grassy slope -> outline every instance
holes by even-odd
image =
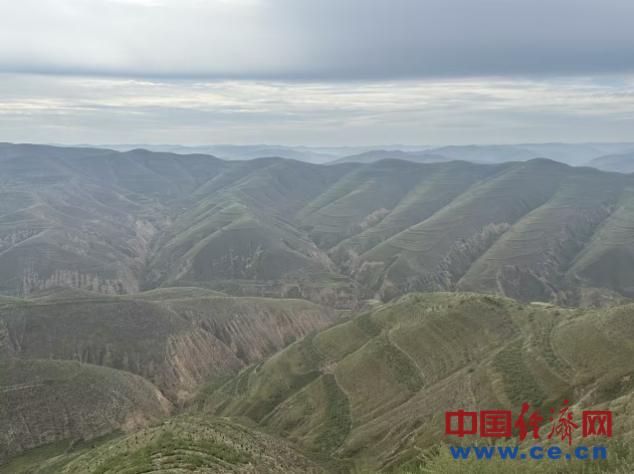
[[[321,473],[325,472],[320,466],[299,453],[283,441],[224,419],[180,416],[130,434],[103,441],[97,440],[90,444],[79,444],[72,449],[63,450],[62,446],[50,446],[44,452],[36,451],[27,453],[10,464],[0,468],[1,474],[113,474],[150,472],[157,473],[195,472],[204,473],[256,473],[260,474],[287,473]]]
[[[428,166],[424,174],[415,186],[405,194],[401,200],[393,207],[389,213],[376,224],[347,239],[339,244],[332,253],[336,255],[341,253],[340,259],[346,257],[345,253],[349,252],[357,256],[369,250],[388,238],[403,230],[424,220],[446,205],[478,181],[500,170],[500,166],[481,166],[459,162],[453,162],[448,164]]]
[[[605,174],[589,169],[583,169],[563,181],[555,194],[546,202],[523,217],[489,248],[487,252],[474,263],[458,283],[458,287],[464,290],[486,292],[502,290],[505,295],[525,300],[557,300],[557,290],[564,286],[564,275],[574,259],[584,248],[599,226],[608,217],[620,198],[624,183],[623,176]]]
[[[357,233],[373,223],[373,214],[377,214],[377,219],[385,212],[394,208],[397,204],[426,174],[427,167],[401,161],[388,160],[357,168],[345,176],[311,202],[299,212],[298,216],[303,225],[309,230],[311,238],[322,248],[330,248],[344,238]]]
[[[163,286],[200,286],[236,295],[299,297],[350,309],[369,296],[388,299],[408,291],[464,288],[504,294],[526,300],[536,299],[570,303],[608,301],[631,295],[630,251],[623,241],[632,210],[626,189],[633,187],[632,177],[569,167],[545,159],[499,165],[480,165],[462,162],[426,164],[389,160],[368,164],[321,166],[274,158],[230,163],[205,155],[177,155],[136,150],[124,153],[100,150],[4,145],[0,148],[0,294],[19,296],[58,286],[82,288],[103,293],[130,293]],[[605,271],[616,264],[617,272]]]
[[[360,257],[366,263],[380,262],[384,269],[383,292],[389,292],[389,286],[395,286],[400,290],[450,288],[469,267],[472,262],[519,219],[548,200],[556,191],[568,170],[566,166],[545,160],[535,160],[510,167],[473,187],[427,219],[397,234]]]
[[[245,415],[270,430],[294,441],[315,453],[326,453],[357,465],[374,466],[397,465],[417,455],[418,449],[435,445],[442,437],[444,410],[457,407],[508,407],[516,411],[524,400],[546,408],[568,397],[584,406],[610,407],[616,414],[619,437],[632,435],[628,428],[634,419],[631,363],[634,352],[632,343],[634,307],[630,306],[601,311],[564,310],[560,308],[520,304],[508,299],[470,294],[409,294],[399,300],[295,343],[268,360],[247,370],[207,396],[206,408],[209,412],[227,415]]]
[[[580,285],[602,288],[618,292],[629,297],[634,297],[634,275],[631,270],[634,266],[634,225],[632,219],[634,212],[634,191],[631,187],[623,195],[618,208],[605,222],[581,253],[568,271],[569,277],[575,279]]]
[[[336,317],[332,311],[306,301],[257,298],[241,298],[217,296],[205,290],[180,288],[157,290],[144,294],[121,297],[74,291],[57,292],[30,300],[3,299],[0,303],[0,327],[5,343],[0,346],[0,358],[78,360],[82,362],[112,367],[141,375],[159,387],[173,400],[188,399],[200,383],[235,373],[245,365],[259,360],[313,330],[325,327]]]
[[[316,195],[339,175],[337,168],[316,166],[276,159],[267,159],[250,166],[242,164],[206,184],[196,204],[179,216],[169,230],[156,244],[157,251],[151,260],[146,286],[161,284],[207,285],[240,293],[232,288],[238,285],[252,294],[258,289],[250,289],[249,284],[237,285],[230,283],[235,281],[258,282],[263,295],[287,296],[291,295],[314,296],[304,286],[326,287],[336,285],[349,292],[350,283],[338,276],[330,259],[291,222],[291,216],[305,203]],[[330,283],[323,285],[317,275],[330,275]],[[324,298],[315,297],[311,299],[320,301]]]
[[[158,231],[168,223],[174,200],[186,195],[222,170],[225,162],[212,157],[199,155],[183,156],[138,151],[118,153],[112,151],[27,145],[4,145],[0,149],[2,194],[3,204],[0,209],[0,293],[25,295],[43,288],[58,286],[72,286],[108,293],[121,293],[138,291],[150,242]]]
[[[66,439],[91,439],[119,429],[130,430],[157,420],[170,412],[171,404],[157,388],[142,378],[129,373],[108,368],[68,361],[34,360],[1,360],[0,365],[0,424],[3,428],[0,433],[0,464],[6,462],[8,458],[30,448]]]
[[[304,300],[226,297],[215,292],[198,288],[165,288],[135,295],[113,296],[73,289],[45,292],[32,299],[0,297],[0,396],[3,400],[0,419],[7,427],[5,449],[0,451],[0,463],[24,450],[46,444],[78,439],[91,439],[121,428],[130,428],[165,415],[172,402],[179,404],[189,399],[204,384],[216,384],[249,364],[259,361],[312,331],[330,325],[337,316],[333,311]]]

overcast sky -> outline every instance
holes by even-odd
[[[75,143],[264,143],[338,145],[506,143],[552,141],[634,141],[634,0],[0,0],[0,141]]]

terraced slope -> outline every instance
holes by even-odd
[[[67,182],[66,179],[42,185],[29,184],[22,189],[2,191],[2,208],[0,212],[0,291],[5,294],[24,295],[43,289],[58,286],[78,287],[105,293],[137,292],[149,242],[156,231],[158,216],[155,205],[135,203],[112,188]]]
[[[207,156],[192,156],[185,159],[189,171],[182,170],[181,157],[143,152],[118,153],[106,150],[100,150],[0,144],[0,191],[3,203],[0,207],[0,291],[4,294],[27,295],[34,291],[57,286],[67,286],[109,293],[126,293],[138,291],[151,241],[160,228],[169,222],[170,210],[159,201],[168,201],[192,190],[195,185],[215,173],[223,162]],[[195,170],[196,179],[190,175]]]
[[[248,294],[259,294],[264,296],[310,296],[313,285],[319,287],[319,283],[311,284],[316,275],[329,275],[332,282],[321,294],[310,299],[329,302],[329,286],[337,287],[338,272],[326,254],[293,225],[290,217],[338,176],[335,169],[282,160],[258,160],[257,167],[242,165],[228,187],[226,183],[209,182],[199,191],[200,201],[180,216],[156,244],[156,253],[152,258],[145,287],[170,284],[210,286],[235,293],[243,289]],[[341,285],[349,295],[350,283]]]
[[[569,278],[575,278],[580,286],[606,288],[631,298],[634,297],[634,279],[630,271],[634,263],[634,223],[631,216],[634,211],[634,195],[630,189],[628,192],[623,194],[618,207],[606,220],[577,257],[568,271]]]
[[[146,425],[166,416],[171,410],[171,404],[154,385],[138,376],[114,369],[69,361],[37,360],[15,360],[0,360],[0,422],[2,426],[0,433],[0,465],[25,450],[66,439],[92,439],[117,430],[129,431]]]
[[[135,295],[111,296],[74,289],[48,292],[30,299],[0,297],[0,424],[4,427],[0,436],[0,465],[26,450],[53,443],[67,443],[79,440],[89,441],[118,430],[131,430],[165,417],[173,406],[179,407],[191,399],[203,385],[216,385],[250,364],[260,361],[310,332],[329,326],[338,316],[331,310],[303,300],[228,297],[206,289],[181,287],[161,289]]]
[[[306,206],[298,214],[299,219],[308,230],[312,239],[322,248],[331,247],[344,238],[355,234],[379,222],[427,173],[429,169],[409,162],[387,160],[357,168],[338,181]]]
[[[360,467],[383,469],[403,463],[444,439],[444,411],[457,408],[508,408],[517,411],[525,400],[545,410],[567,398],[573,400],[575,410],[585,407],[608,407],[615,411],[616,437],[623,440],[632,440],[634,415],[634,387],[631,361],[634,356],[634,305],[604,310],[567,310],[552,306],[531,304],[523,305],[505,298],[459,293],[433,293],[429,294],[411,294],[295,343],[264,362],[250,367],[206,397],[206,412],[224,415],[245,415],[262,426],[316,453],[326,454]]]
[[[634,186],[634,176],[572,167],[544,159],[486,165],[463,162],[417,163],[396,160],[323,166],[276,158],[247,161],[225,161],[206,155],[179,155],[135,150],[128,152],[3,144],[0,153],[0,294],[24,297],[48,288],[70,287],[110,294],[126,294],[155,288],[180,286],[206,288],[237,296],[298,297],[344,309],[357,308],[368,298],[387,300],[410,291],[470,289],[513,296],[524,301],[539,300],[567,304],[600,304],[629,297],[634,277],[623,237],[598,237],[625,229],[634,216],[628,203]],[[511,150],[507,147],[476,147],[444,150],[469,157],[492,153],[492,163]],[[607,272],[617,254],[624,257],[617,272]],[[519,159],[535,154],[528,145]],[[555,145],[543,149],[562,151]]]
[[[338,244],[331,253],[339,264],[351,264],[357,259],[359,255],[373,248],[397,233],[425,220],[447,205],[477,182],[500,171],[503,166],[483,166],[473,165],[462,162],[454,162],[448,165],[426,167],[424,173],[413,188],[403,195],[402,199],[382,218],[376,224],[371,226]]]
[[[490,179],[486,180],[471,188],[427,219],[393,236],[361,256],[361,262],[372,266],[382,272],[383,278],[379,292],[388,294],[394,285],[397,292],[420,289],[430,290],[451,288],[475,260],[522,217],[532,210],[542,205],[554,195],[568,171],[566,166],[544,160],[535,160],[507,168]]]
[[[605,175],[589,169],[583,169],[575,175],[564,179],[556,192],[548,201],[529,212],[492,245],[469,269],[457,284],[458,288],[471,291],[490,292],[498,290],[505,295],[524,300],[555,301],[566,301],[566,296],[560,298],[559,291],[565,287],[572,287],[574,283],[567,284],[565,275],[576,257],[589,245],[592,238],[613,211],[621,197],[623,177],[616,175]],[[574,269],[569,273],[576,274]]]
[[[127,371],[144,377],[158,387],[174,402],[188,399],[201,383],[233,374],[246,365],[262,359],[309,332],[329,325],[336,318],[332,311],[305,301],[256,298],[240,298],[203,295],[200,289],[164,289],[137,296],[118,297],[76,292],[64,292],[33,299],[0,301],[0,360],[35,359],[73,360]]]
[[[326,472],[323,468],[296,451],[284,441],[227,420],[202,417],[189,417],[181,416],[127,435],[91,445],[80,445],[66,451],[51,449],[46,453],[31,452],[0,468],[0,473],[15,474],[42,474],[54,472],[58,474],[113,474],[146,472],[165,473],[195,472],[200,473],[243,473],[272,474],[297,473],[314,474]]]

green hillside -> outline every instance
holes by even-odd
[[[611,303],[632,296],[632,275],[626,225],[632,218],[631,198],[634,176],[573,167],[545,159],[487,165],[458,161],[422,163],[394,160],[324,166],[277,158],[266,158],[249,161],[224,161],[207,155],[181,155],[135,150],[123,153],[107,150],[5,144],[0,147],[0,295],[25,296],[55,287],[72,287],[108,294],[127,294],[164,287],[198,287],[237,296],[298,297],[344,309],[358,308],[368,298],[390,299],[410,291],[469,290],[501,294],[525,301],[540,300],[566,305]],[[475,155],[487,152],[488,148],[474,148]],[[605,272],[616,264],[619,271]],[[494,153],[506,153],[503,146]]]
[[[458,283],[459,288],[472,291],[489,292],[502,288],[505,295],[525,300],[556,301],[567,302],[566,297],[558,294],[566,286],[574,287],[574,283],[567,285],[565,280],[567,271],[571,275],[579,274],[579,270],[568,271],[578,254],[593,245],[590,241],[608,217],[621,197],[623,178],[618,175],[603,174],[590,169],[582,169],[573,176],[566,177],[555,194],[545,203],[529,212],[491,246],[469,269]],[[610,287],[597,280],[592,286]],[[627,295],[625,288],[617,288],[622,294]],[[595,273],[599,280],[603,277]]]
[[[630,297],[634,297],[634,280],[631,270],[634,264],[634,223],[631,216],[634,211],[634,194],[631,188],[622,197],[619,203],[619,207],[606,219],[602,226],[577,257],[568,272],[569,278],[576,278],[580,285],[610,289],[620,294]]]
[[[73,289],[42,292],[32,299],[0,298],[0,422],[6,429],[0,443],[0,463],[26,450],[48,444],[93,439],[120,429],[129,430],[164,417],[170,412],[173,405],[177,407],[190,400],[202,386],[214,386],[250,364],[260,361],[310,332],[327,327],[338,317],[332,310],[307,301],[247,297],[243,298],[229,297],[209,290],[182,287],[160,289],[135,295],[113,296]]]
[[[81,404],[81,397],[97,401],[95,413],[83,416],[80,408],[73,411],[88,427],[70,446],[66,438],[49,434],[50,443],[35,449],[37,442],[19,448],[0,472],[68,473],[171,472],[389,472],[407,473],[512,472],[561,473],[555,463],[520,463],[509,467],[495,461],[490,464],[458,463],[449,457],[445,443],[462,442],[444,435],[444,412],[462,407],[480,409],[505,408],[517,412],[524,401],[546,413],[569,398],[577,416],[582,409],[611,409],[614,414],[614,438],[609,441],[610,457],[603,463],[571,464],[566,472],[627,472],[632,465],[631,444],[634,440],[634,388],[631,362],[634,355],[634,305],[627,305],[598,310],[566,309],[544,304],[522,304],[506,298],[466,293],[414,293],[364,311],[353,318],[306,336],[263,361],[250,365],[223,383],[219,380],[204,387],[182,414],[155,422],[147,398],[133,398],[144,390],[135,385],[129,399],[134,423],[124,423],[106,439],[97,436],[113,431],[102,427],[100,415],[108,412],[108,394],[129,394],[122,388],[103,390],[92,371],[116,372],[121,377],[136,377],[119,371],[71,362],[46,362],[73,369],[59,370],[65,381],[45,405],[46,417],[37,411],[28,415],[39,421],[49,416],[57,434],[60,424],[51,409],[54,404]],[[20,377],[51,385],[50,376],[33,374],[30,362],[18,362],[11,378],[12,394],[19,388]],[[3,414],[12,424],[25,418],[11,409]],[[67,398],[63,395],[72,382],[83,388]],[[30,398],[8,396],[13,406],[22,400],[33,406]],[[547,420],[541,431],[544,437],[550,427]],[[145,411],[133,410],[136,400]],[[100,396],[85,392],[101,389]],[[117,379],[107,376],[109,386]]]
[[[462,162],[454,162],[447,166],[444,165],[429,169],[413,188],[407,192],[399,202],[380,221],[337,245],[332,253],[340,264],[351,263],[361,254],[376,246],[389,237],[426,219],[443,207],[480,180],[501,170],[500,166],[484,166],[472,165]]]
[[[495,165],[453,161],[418,163],[393,159],[322,166],[278,158],[226,162],[213,156],[0,144],[0,419],[0,472],[337,472],[405,471],[455,472],[442,453],[444,410],[467,406],[517,408],[525,400],[546,410],[567,398],[580,407],[610,408],[616,414],[616,443],[631,443],[634,432],[633,337],[634,251],[634,176],[571,166],[545,159],[501,163],[486,153],[506,154],[506,147],[443,150]],[[604,465],[606,472],[627,472],[631,456],[622,450],[616,464]]]
[[[256,474],[313,473],[326,473],[320,465],[308,459],[283,441],[256,430],[250,429],[226,419],[181,416],[114,439],[98,440],[90,444],[79,443],[70,449],[65,449],[61,446],[49,447],[45,450],[35,450],[13,460],[10,464],[0,467],[0,474],[106,474],[139,473],[145,472],[164,473],[196,472],[201,473],[251,473]]]
[[[189,399],[200,384],[235,373],[244,366],[262,359],[311,331],[328,325],[337,317],[332,311],[306,301],[257,298],[236,298],[203,294],[207,290],[181,288],[156,290],[148,293],[121,297],[74,291],[58,292],[27,300],[0,301],[0,328],[3,342],[0,346],[0,359],[45,359],[68,360],[111,367],[144,376],[174,401]]]
[[[361,256],[362,263],[373,264],[382,271],[383,280],[379,289],[383,293],[390,292],[393,286],[398,291],[451,289],[460,277],[466,272],[476,259],[504,234],[524,215],[548,201],[556,191],[569,169],[563,165],[545,160],[535,160],[507,168],[489,179],[475,185],[427,219],[393,236]]]
[[[119,430],[129,431],[156,421],[166,416],[171,410],[171,404],[154,385],[138,376],[122,371],[72,361],[30,360],[0,360],[0,466],[12,457],[28,449],[65,440],[92,439]]]
[[[408,294],[396,301],[298,341],[269,359],[248,369],[216,390],[206,395],[204,411],[218,415],[246,416],[266,429],[292,441],[312,452],[330,456],[350,465],[386,469],[418,458],[420,451],[432,448],[444,439],[444,411],[458,407],[507,408],[517,411],[524,400],[545,410],[569,397],[577,411],[582,407],[606,407],[614,410],[617,438],[632,441],[634,386],[631,382],[634,351],[634,307],[630,305],[606,310],[579,310],[532,304],[523,305],[509,299],[465,293]]]

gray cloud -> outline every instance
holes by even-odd
[[[267,143],[338,145],[377,145],[393,143],[432,144],[502,143],[548,141],[631,141],[631,131],[634,127],[634,76],[598,78],[522,79],[510,78],[486,79],[478,78],[384,81],[340,82],[142,80],[92,77],[0,74],[0,141],[79,143],[172,143],[195,144],[222,143]]]
[[[630,141],[634,122],[634,2],[630,0],[18,0],[0,0],[0,140],[37,142],[258,143],[378,145],[393,143],[429,144],[549,141]]]
[[[0,0],[0,72],[25,72],[220,79],[334,80],[516,75],[541,76],[623,73],[634,71],[634,2],[628,0],[205,0]]]

